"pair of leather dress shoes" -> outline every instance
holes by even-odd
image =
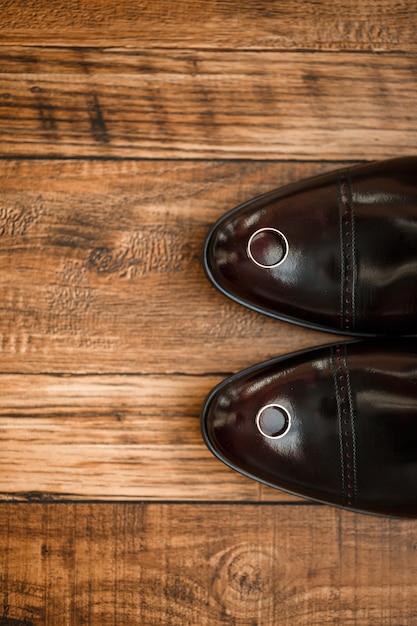
[[[417,157],[407,157],[348,168],[286,186],[245,203],[223,216],[210,231],[204,245],[204,266],[209,279],[223,294],[246,306],[284,321],[361,338],[293,353],[249,368],[223,381],[208,396],[202,409],[202,433],[207,446],[220,460],[246,476],[297,495],[352,510],[388,516],[417,517],[417,339],[411,336],[417,333]]]

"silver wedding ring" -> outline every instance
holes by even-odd
[[[253,233],[249,239],[247,246],[247,253],[252,262],[258,266],[265,269],[269,269],[277,267],[283,263],[288,256],[289,248],[288,240],[282,232],[274,228],[267,227],[259,229]],[[252,251],[252,245],[255,238],[264,232],[274,233],[280,241],[279,241],[283,248],[283,253],[277,262],[269,264],[265,264],[256,259]]]
[[[287,434],[291,426],[291,417],[286,408],[278,404],[269,404],[262,407],[258,412],[256,416],[256,425],[261,434],[268,439],[279,439]]]

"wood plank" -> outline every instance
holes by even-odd
[[[289,351],[336,340],[334,336],[297,327],[252,312],[223,296],[208,283],[201,265],[201,247],[209,226],[228,209],[251,197],[285,183],[338,167],[341,163],[181,162],[2,160],[0,164],[0,340],[1,372],[44,373],[226,374]]]
[[[258,501],[295,501],[295,498],[274,489],[260,489],[260,485],[227,468],[208,451],[200,434],[199,416],[203,400],[212,387],[220,381],[220,377],[154,376],[88,376],[4,375],[0,375],[0,498],[4,500],[116,500]]]
[[[2,24],[1,44],[20,44],[65,45],[136,46],[139,40],[143,47],[237,49],[299,49],[412,50],[416,50],[415,32],[417,20],[416,4],[409,0],[374,0],[367,2],[360,0],[335,0],[331,2],[312,0],[262,0],[241,3],[238,8],[233,0],[192,0],[148,2],[144,0],[126,0],[119,2],[112,0],[89,0],[81,3],[74,0],[63,3],[58,0],[37,0],[36,5],[21,1],[9,2],[1,2]]]
[[[205,51],[120,49],[110,51],[58,48],[46,51],[42,48],[22,48],[2,50],[2,71],[0,75],[0,133],[2,154],[6,156],[37,156],[171,158],[328,159],[373,159],[414,152],[417,141],[416,79],[414,55],[395,54],[271,51]]]
[[[417,564],[415,545],[415,522],[361,516],[320,506],[144,505],[0,505],[0,584],[3,613],[0,622],[3,626],[68,626],[81,623],[90,626],[164,625],[273,626],[297,626],[401,624],[410,626],[416,622],[415,583]]]

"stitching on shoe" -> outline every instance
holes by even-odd
[[[344,505],[349,507],[354,506],[357,499],[356,445],[355,422],[353,399],[351,387],[348,358],[346,346],[337,345],[332,353],[333,373],[338,411],[339,431],[339,440],[341,459],[342,477],[342,494]]]
[[[352,481],[353,493],[354,500],[356,501],[357,497],[357,486],[356,453],[356,416],[354,408],[353,400],[350,377],[350,371],[348,358],[346,346],[345,347],[345,355],[344,359],[346,367],[346,376],[347,380],[348,394],[350,411],[350,425],[352,448],[352,472],[348,472],[348,478],[350,474],[352,476],[351,481]]]
[[[340,323],[341,329],[350,331],[354,329],[356,321],[355,310],[355,272],[354,268],[355,258],[355,217],[351,181],[348,171],[341,173],[338,178],[339,200],[338,204],[339,212],[340,245],[341,251],[341,271]]]
[[[341,487],[343,502],[345,499],[345,478],[344,455],[343,445],[342,430],[342,419],[341,400],[340,396],[338,383],[337,378],[338,374],[334,349],[332,349],[332,358],[333,374],[335,389],[335,393],[336,397],[338,414],[339,432],[340,461],[341,463]]]
[[[351,178],[349,173],[347,173],[347,178],[349,191],[351,218],[351,263],[349,264],[351,268],[351,283],[352,281],[351,290],[351,304],[352,324],[352,328],[355,329],[356,325],[356,242],[355,219],[355,205],[353,199],[353,195]]]

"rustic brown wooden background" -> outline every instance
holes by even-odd
[[[416,625],[417,522],[363,516],[304,502],[240,477],[213,458],[203,444],[199,429],[199,410],[206,393],[229,373],[276,355],[335,339],[331,336],[273,321],[229,302],[208,284],[200,264],[200,249],[209,224],[238,203],[280,185],[350,163],[416,153],[417,138],[417,5],[411,0],[203,0],[36,0],[0,0],[0,500],[0,626],[139,626]]]

